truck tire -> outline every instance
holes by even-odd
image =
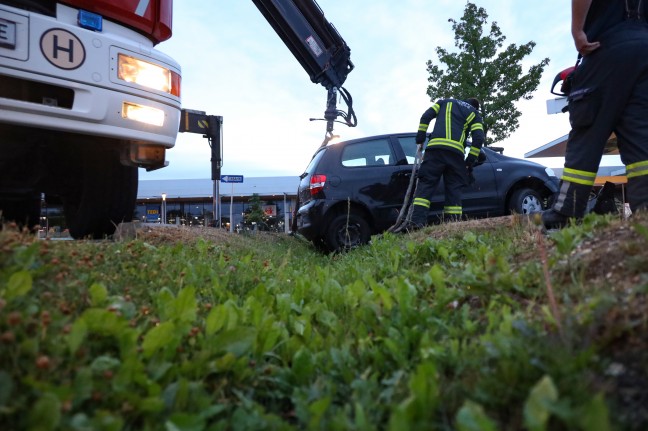
[[[15,222],[19,228],[26,227],[31,230],[40,222],[41,201],[39,196],[32,193],[18,196],[0,196],[0,229],[3,222]]]
[[[3,222],[15,222],[20,229],[26,227],[30,229],[40,223],[40,213],[41,195],[37,189],[37,177],[41,167],[35,154],[38,154],[37,147],[31,142],[25,139],[13,137],[5,128],[0,128],[0,229]]]
[[[518,214],[528,214],[545,209],[543,206],[543,200],[541,196],[537,191],[530,188],[525,187],[515,191],[512,195],[509,204],[509,208],[510,212]]]
[[[80,168],[73,174],[77,176],[73,182],[76,186],[62,194],[65,217],[71,236],[76,239],[87,238],[102,239],[113,234],[119,223],[132,221],[136,202],[138,182],[138,167],[123,166],[120,162],[119,150],[115,148],[97,148],[97,146],[84,146],[82,150],[82,162]]]
[[[352,210],[349,214],[345,213],[335,216],[329,223],[326,229],[324,239],[328,251],[333,252],[339,252],[346,251],[364,244],[368,243],[370,239],[370,228],[368,224],[360,214]]]

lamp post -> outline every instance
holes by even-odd
[[[167,220],[166,219],[166,193],[162,193],[161,195],[162,199],[162,221],[161,219],[162,224],[166,224]]]
[[[287,207],[287,193],[283,192],[284,198],[284,208],[283,206],[284,213],[284,230],[286,234],[290,233],[289,224],[289,215]]]

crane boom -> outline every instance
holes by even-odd
[[[338,117],[342,117],[346,125],[353,127],[358,123],[352,108],[352,100],[350,95],[342,86],[354,66],[350,59],[350,49],[333,25],[326,19],[322,10],[314,0],[252,0],[257,7],[275,31],[309,75],[312,82],[324,86],[327,90],[327,106],[324,117],[327,122],[327,131],[323,146],[332,138],[333,124]],[[338,110],[336,105],[338,93],[347,104],[348,112]]]

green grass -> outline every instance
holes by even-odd
[[[301,239],[280,235],[224,235],[220,241],[198,238],[172,242],[143,237],[129,242],[41,241],[6,227],[0,234],[0,430],[490,430],[641,430],[648,428],[648,323],[646,315],[648,217],[627,221],[592,216],[583,223],[546,236],[537,235],[533,227],[516,224],[489,227],[435,226],[412,235],[376,236],[370,245],[339,255],[322,255]]]

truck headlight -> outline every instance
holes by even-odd
[[[118,78],[130,83],[134,83],[149,88],[167,93],[179,97],[180,95],[180,75],[168,69],[156,64],[123,54],[118,54]]]
[[[165,114],[162,110],[150,107],[143,106],[127,102],[122,103],[122,117],[147,124],[158,126],[163,126]]]

